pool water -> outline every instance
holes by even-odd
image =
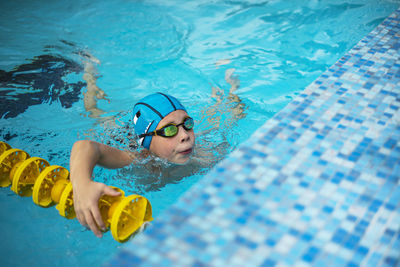
[[[110,129],[100,123],[100,119],[90,118],[84,108],[82,94],[85,90],[82,77],[83,71],[82,55],[90,53],[102,62],[96,66],[100,78],[97,83],[109,97],[110,101],[100,100],[97,106],[104,111],[103,117],[127,113],[138,99],[152,92],[162,91],[174,95],[188,107],[192,116],[199,119],[203,108],[212,105],[211,86],[218,86],[226,91],[230,88],[224,79],[226,69],[235,68],[241,84],[237,93],[247,107],[246,116],[231,127],[220,131],[229,139],[230,150],[246,139],[252,132],[286,105],[299,92],[398,7],[396,1],[207,1],[81,1],[2,1],[0,7],[3,13],[0,19],[0,99],[1,103],[0,138],[16,148],[21,148],[33,156],[39,156],[54,164],[68,167],[70,148],[75,141],[82,138],[93,138],[104,141],[109,139]],[[83,229],[76,220],[67,220],[58,215],[58,211],[53,207],[46,209],[35,206],[30,199],[17,196],[8,188],[1,188],[0,193],[1,265],[26,266],[56,266],[101,264],[114,254],[121,245],[114,241],[108,232],[99,240],[90,232]],[[151,202],[155,219],[186,190],[202,177],[203,172],[154,189],[141,191]],[[94,176],[99,181],[119,186],[130,194],[136,191],[128,181],[136,178],[126,169],[113,171],[96,168]],[[35,66],[19,68],[22,64],[30,64],[36,56]],[[50,67],[44,63],[51,61]]]

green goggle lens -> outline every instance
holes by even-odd
[[[172,136],[176,135],[178,131],[178,128],[174,125],[169,125],[171,126],[167,126],[166,128],[163,128],[164,132],[163,133],[164,135],[169,137]]]

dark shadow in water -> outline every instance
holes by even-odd
[[[52,55],[48,54],[35,57],[28,63],[17,66],[12,70],[8,72],[0,69],[0,117],[9,118],[15,117],[26,110],[30,106],[40,104],[46,102],[50,103],[58,100],[65,109],[71,107],[73,103],[78,101],[81,89],[86,86],[85,82],[79,81],[75,83],[67,83],[62,78],[71,73],[79,73],[83,71],[83,66],[71,60],[62,57],[58,55]]]

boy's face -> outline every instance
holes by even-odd
[[[150,146],[150,151],[157,155],[159,157],[166,159],[171,162],[181,164],[186,162],[190,157],[193,153],[194,146],[195,142],[195,138],[193,129],[187,131],[181,126],[178,127],[178,132],[175,136],[171,137],[153,136]],[[188,115],[185,111],[181,110],[176,110],[171,113],[161,120],[156,129],[160,129],[169,123],[178,124],[182,123]]]

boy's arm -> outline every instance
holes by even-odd
[[[233,114],[232,118],[233,120],[230,124],[234,123],[232,122],[247,116],[244,112],[246,107],[245,106],[245,105],[239,97],[235,92],[240,86],[240,81],[237,76],[233,76],[234,70],[236,69],[232,68],[225,71],[225,79],[227,83],[231,85],[231,87],[229,91],[228,99],[228,103],[227,103],[231,110]]]
[[[224,122],[224,126],[231,127],[233,123],[242,118],[246,116],[245,111],[246,107],[245,105],[236,93],[236,91],[240,86],[240,81],[237,76],[234,76],[235,68],[230,68],[225,71],[225,81],[232,86],[229,91],[229,95],[226,97],[226,101],[224,101],[224,91],[218,87],[212,87],[212,91],[211,98],[217,100],[213,106],[209,107],[203,112],[203,116],[200,121],[204,121],[207,120],[211,127],[211,129],[219,128],[221,123],[221,113],[227,112],[232,113],[232,116]]]
[[[105,226],[102,220],[98,206],[98,201],[102,195],[118,196],[120,193],[115,191],[106,185],[102,183],[95,182],[91,180],[93,170],[96,165],[100,165],[107,168],[120,168],[130,164],[135,158],[127,152],[92,141],[82,140],[76,142],[71,150],[70,165],[70,177],[73,188],[74,202],[74,207],[78,220],[82,225],[91,229],[96,236],[101,237],[102,233],[100,229],[105,230]]]

